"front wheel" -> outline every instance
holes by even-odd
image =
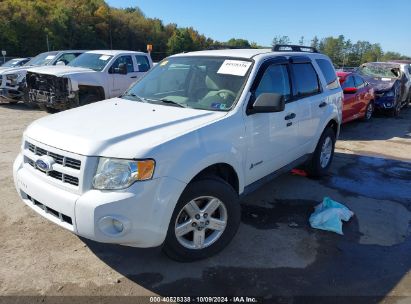
[[[163,249],[164,252],[172,259],[183,262],[187,262],[206,258],[215,254],[227,246],[234,236],[238,228],[240,221],[240,208],[238,195],[230,185],[220,178],[207,178],[190,183],[184,191],[179,200],[172,215]]]
[[[321,136],[313,155],[306,168],[308,175],[312,177],[318,178],[326,174],[331,164],[334,155],[336,136],[332,128],[328,127],[328,128],[324,130],[323,134]]]
[[[367,106],[363,120],[363,121],[367,121],[371,120],[372,116],[373,116],[374,108],[373,102],[371,100]]]

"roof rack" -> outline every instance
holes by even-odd
[[[297,45],[277,44],[272,47],[272,51],[281,52],[302,52],[319,53],[317,49],[313,47],[307,46]]]

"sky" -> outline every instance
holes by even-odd
[[[330,36],[337,36],[341,34],[352,41],[364,40],[374,43],[380,43],[384,51],[395,51],[411,57],[411,0],[348,0],[340,1],[318,0],[256,0],[252,1],[238,0],[117,0],[107,0],[108,5],[115,7],[139,7],[147,17],[161,19],[165,24],[174,23],[182,27],[192,27],[202,34],[215,40],[226,41],[232,38],[243,38],[263,46],[270,46],[273,38],[279,35],[288,35],[293,43],[297,43],[302,35],[308,45],[315,34],[320,38]]]

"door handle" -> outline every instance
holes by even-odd
[[[326,106],[327,104],[328,103],[324,101],[320,103],[319,106],[321,108]]]
[[[136,76],[132,76],[129,78],[135,79],[138,77]]]
[[[296,116],[296,114],[295,113],[292,113],[288,114],[286,117],[285,115],[285,120],[290,120],[295,118]]]

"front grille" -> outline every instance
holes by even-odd
[[[76,159],[59,154],[52,152],[37,146],[29,142],[26,142],[26,148],[33,154],[37,156],[41,156],[46,155],[50,157],[54,160],[56,164],[79,171],[81,168],[81,161]],[[69,184],[78,187],[79,185],[79,178],[75,176],[69,174],[54,170],[46,172],[39,169],[36,165],[35,160],[30,157],[26,155],[24,159],[26,164],[27,163],[35,169],[44,174],[63,183]]]
[[[50,152],[46,150],[34,145],[34,144],[28,142],[28,149],[34,154],[39,156],[48,155],[53,158],[55,162],[66,167],[69,167],[78,170],[80,170],[81,166],[81,161],[68,157],[63,156],[55,153]]]
[[[72,218],[53,209],[47,206],[36,200],[32,197],[28,195],[23,192],[23,195],[26,195],[29,200],[37,207],[43,210],[45,213],[50,214],[57,218],[62,222],[69,223],[67,224],[73,225],[72,220]]]

